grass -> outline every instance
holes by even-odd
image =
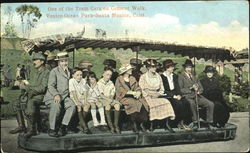
[[[4,101],[9,102],[9,104],[7,104],[1,105],[1,117],[6,118],[13,116],[15,113],[13,109],[13,104],[17,101],[20,94],[21,94],[20,90],[12,90],[9,88],[1,88],[2,94],[3,94],[2,96],[4,97]]]

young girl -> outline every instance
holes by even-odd
[[[82,73],[81,69],[77,68],[74,68],[73,71],[73,79],[72,77],[69,81],[69,86],[70,98],[73,100],[77,107],[77,109],[80,125],[83,129],[83,133],[90,134],[90,132],[85,120],[85,118],[90,106],[87,102],[86,97],[87,99],[87,91],[86,80],[82,78]]]
[[[91,108],[91,113],[94,125],[95,126],[103,125],[107,125],[105,119],[104,113],[104,109],[101,102],[99,101],[100,97],[100,93],[97,86],[97,80],[96,75],[95,73],[90,71],[88,74],[87,79],[87,85],[88,89],[87,100],[89,104],[90,102]],[[98,109],[100,116],[100,120],[101,118],[100,124],[98,121],[96,117],[96,107],[98,107]]]

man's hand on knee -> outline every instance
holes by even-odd
[[[54,102],[59,104],[61,102],[61,98],[60,95],[56,95],[54,98]]]

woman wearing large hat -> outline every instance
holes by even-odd
[[[161,74],[162,80],[163,80],[164,90],[165,88],[164,92],[167,96],[167,98],[171,103],[175,113],[176,117],[176,118],[173,122],[173,126],[176,126],[181,129],[189,129],[184,123],[184,121],[187,121],[189,116],[191,116],[191,112],[189,110],[189,105],[187,101],[181,96],[180,88],[178,82],[178,75],[177,75],[174,73],[175,67],[177,63],[175,63],[170,59],[166,59],[168,60],[163,61],[163,74]]]
[[[223,97],[222,91],[220,90],[219,83],[215,76],[217,72],[213,66],[207,65],[209,66],[206,66],[204,71],[202,71],[206,74],[204,78],[202,78],[200,82],[204,88],[203,95],[205,97],[213,102],[214,102],[214,121],[215,125],[220,127],[224,127],[225,123],[227,123],[228,120],[230,116],[229,112],[229,108],[226,103]],[[201,117],[204,118],[205,118],[205,112],[201,112]]]
[[[148,59],[143,63],[146,65],[147,71],[146,73],[142,75],[139,82],[139,86],[141,87],[143,96],[146,100],[149,106],[149,113],[150,121],[167,119],[166,120],[166,125],[167,129],[171,132],[174,132],[168,124],[169,119],[173,120],[175,117],[174,111],[172,107],[170,102],[166,98],[162,98],[160,97],[164,95],[164,88],[161,76],[156,72],[157,62],[156,60],[152,59]],[[153,130],[153,122],[151,122],[151,125],[150,130]]]
[[[120,74],[116,81],[115,88],[116,86],[116,100],[117,100],[123,104],[125,109],[126,114],[131,116],[131,119],[133,123],[133,128],[136,133],[138,132],[138,128],[137,124],[140,124],[140,126],[143,132],[146,132],[146,128],[145,128],[144,124],[148,119],[148,114],[146,110],[148,110],[148,106],[147,103],[144,98],[142,98],[141,94],[141,90],[138,83],[135,78],[135,77],[132,76],[132,68],[133,68],[130,64],[122,66],[119,70],[120,70]]]

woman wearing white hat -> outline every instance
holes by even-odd
[[[124,106],[126,114],[131,116],[131,119],[133,123],[134,132],[139,132],[138,129],[137,124],[139,123],[141,128],[143,132],[146,132],[146,127],[145,129],[144,124],[148,119],[148,114],[146,110],[148,110],[148,106],[144,98],[142,98],[141,94],[141,90],[138,83],[135,78],[135,77],[132,76],[132,68],[134,68],[130,65],[124,65],[118,70],[120,70],[120,74],[116,81],[115,88],[116,86],[116,100],[122,103]]]

